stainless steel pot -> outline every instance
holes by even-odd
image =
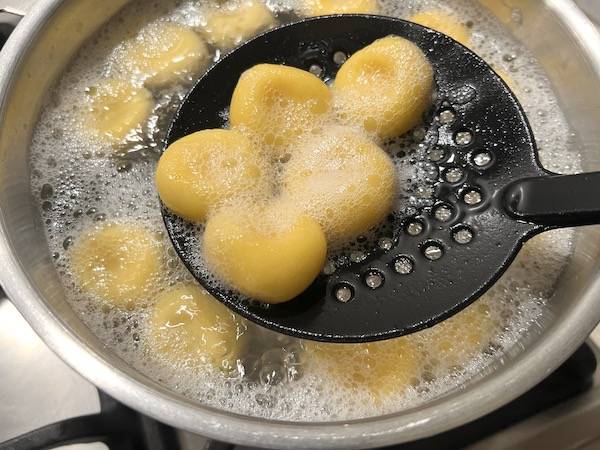
[[[508,402],[534,385],[566,359],[600,321],[600,227],[590,227],[578,230],[574,256],[558,284],[556,292],[545,311],[540,326],[523,339],[503,361],[488,369],[475,380],[421,407],[381,417],[337,423],[297,423],[253,418],[210,408],[184,398],[142,375],[116,356],[89,331],[68,305],[48,252],[38,214],[29,190],[28,147],[44,96],[84,41],[128,1],[124,0],[36,0],[0,54],[0,263],[0,282],[11,299],[47,344],[69,364],[102,389],[130,406],[167,423],[220,440],[272,448],[360,448],[379,447],[432,435],[474,419]],[[578,149],[583,154],[585,170],[600,170],[600,37],[595,28],[571,0],[480,0],[521,39],[546,69],[560,97],[564,111],[577,135]],[[12,0],[13,9],[18,9],[29,2],[22,0]],[[12,1],[0,0],[0,9]]]

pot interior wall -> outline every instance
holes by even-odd
[[[37,209],[29,188],[29,143],[46,95],[82,44],[125,4],[128,0],[113,0],[106,2],[99,0],[70,0],[62,3],[51,18],[37,27],[38,35],[30,38],[17,71],[11,73],[11,86],[6,96],[0,99],[0,205],[2,223],[14,257],[26,273],[33,289],[44,299],[47,307],[74,334],[80,337],[89,347],[97,349],[118,366],[120,361],[104,349],[97,339],[74,313],[66,301],[63,289],[52,263]],[[6,286],[6,291],[10,293],[11,288]],[[2,255],[8,259],[12,255]]]
[[[19,69],[13,75],[13,87],[2,101],[4,114],[0,119],[0,206],[2,224],[11,248],[13,256],[27,274],[31,285],[45,301],[48,309],[62,321],[63,325],[87,347],[114,366],[141,382],[159,387],[129,367],[101,344],[74,314],[66,301],[45,243],[43,229],[29,191],[28,147],[44,96],[56,78],[87,37],[113,15],[128,0],[67,0],[60,5],[52,19],[40,28],[38,36],[30,40]],[[488,7],[526,44],[546,69],[558,93],[571,125],[577,136],[577,149],[583,154],[585,170],[600,170],[600,153],[596,149],[600,142],[600,82],[598,68],[582,48],[581,30],[567,28],[553,9],[560,2],[532,0],[514,1],[480,0]],[[528,336],[529,341],[519,348],[526,348],[514,357],[522,358],[548,333],[578,306],[578,299],[586,294],[597,275],[600,249],[600,227],[588,227],[578,231],[576,250],[569,267],[560,280],[555,298],[550,302],[544,324],[539,329],[539,334]],[[20,286],[7,286],[8,292],[16,292]],[[510,365],[510,356],[504,363]]]
[[[483,5],[495,14],[532,53],[544,68],[552,82],[555,91],[558,95],[561,106],[573,130],[573,150],[581,154],[584,172],[600,170],[600,129],[597,125],[600,117],[600,84],[598,63],[588,52],[597,52],[586,39],[589,34],[588,23],[579,22],[575,26],[567,24],[562,18],[562,14],[570,14],[564,3],[551,0],[543,2],[535,0],[507,0],[500,2],[493,0],[479,0]],[[584,295],[589,286],[589,282],[599,275],[600,226],[578,228],[575,243],[575,249],[569,265],[560,278],[554,296],[548,306],[543,327],[538,330],[540,334],[551,333],[553,326],[558,323],[560,317],[578,306],[578,299]],[[530,335],[531,340],[539,337]]]

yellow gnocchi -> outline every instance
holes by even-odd
[[[395,169],[392,161],[385,151],[361,133],[342,127],[333,127],[325,130],[323,134],[313,136],[295,149],[284,169],[282,187],[282,195],[288,203],[296,205],[302,211],[314,217],[323,227],[330,243],[340,243],[367,231],[382,221],[391,210],[395,199],[397,186]]]
[[[484,296],[459,313],[420,333],[426,337],[432,356],[450,366],[460,365],[487,348],[494,333],[498,328]]]
[[[336,377],[343,386],[354,391],[367,390],[378,402],[390,395],[401,393],[411,384],[411,379],[418,378],[420,374],[419,353],[418,348],[406,337],[364,344],[332,344],[307,341],[304,345],[306,350],[327,373]]]
[[[160,198],[168,208],[177,214],[191,221],[203,221],[211,210],[238,196],[267,195],[269,191],[268,165],[263,162],[262,157],[250,140],[238,132],[229,130],[216,129],[197,132],[187,136],[170,145],[159,160],[156,172],[156,185]]]
[[[465,46],[469,46],[470,42],[471,34],[468,28],[463,25],[453,14],[438,10],[431,10],[418,13],[412,16],[409,20],[413,22],[440,32],[452,38]]]
[[[239,211],[235,209],[224,209],[208,219],[203,237],[203,253],[206,263],[213,273],[245,295],[267,303],[281,303],[292,299],[308,288],[323,268],[327,250],[325,235],[318,223],[308,216],[299,216],[293,219],[283,216],[277,218],[279,211],[267,208],[256,211]]]
[[[118,52],[116,60],[121,64],[121,70],[135,79],[140,79],[148,88],[157,89],[186,80],[199,74],[208,61],[209,54],[208,49],[203,39],[190,28],[170,22],[155,22],[145,27],[136,39],[126,42]]]
[[[151,114],[154,107],[154,101],[151,93],[143,87],[135,87],[128,82],[115,79],[107,79],[99,86],[88,88],[88,115],[84,124],[92,129],[95,134],[116,144],[123,143],[130,135],[140,132],[142,127]]]
[[[139,302],[148,298],[160,273],[162,265],[162,251],[161,244],[149,230],[138,226],[126,224],[108,224],[92,230],[73,243],[70,253],[72,272],[80,287],[85,291],[101,298],[107,302],[121,307],[132,306]]]
[[[309,132],[320,125],[319,119],[330,110],[331,94],[326,84],[313,74],[296,68],[279,65],[259,64],[244,72],[239,80],[232,97],[230,109],[230,122],[232,127],[251,133],[259,138],[263,143],[276,149],[280,149],[295,143],[301,135]]]
[[[243,346],[245,326],[242,320],[211,296],[208,292],[193,284],[183,284],[159,295],[150,320],[151,345],[168,358],[176,363],[202,364],[207,363],[227,373],[234,373]]]
[[[336,14],[353,14],[357,13],[368,14],[378,13],[379,9],[377,0],[305,0],[304,9],[307,15],[314,16]]]
[[[396,137],[416,126],[422,119],[422,115],[430,104],[434,86],[433,69],[423,52],[412,42],[397,36],[389,36],[376,41],[352,55],[340,69],[334,83],[334,96],[336,111],[344,122],[360,126],[381,139]]]
[[[261,31],[269,28],[275,25],[276,21],[271,11],[267,8],[265,4],[259,1],[252,0],[243,2],[233,10],[222,9],[215,11],[208,16],[206,25],[203,29],[204,34],[211,44],[226,50],[231,48],[241,43]]]

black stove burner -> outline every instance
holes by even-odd
[[[597,366],[596,356],[588,344],[584,344],[564,363],[557,370],[536,386],[518,398],[497,410],[485,416],[470,423],[433,437],[402,445],[387,448],[384,450],[457,450],[476,443],[519,422],[559,404],[584,392],[591,388],[593,383],[593,376]]]
[[[49,449],[71,444],[80,443],[102,442],[111,450],[181,450],[176,430],[136,412],[104,394],[100,393],[101,413],[65,420],[33,431],[4,443],[0,443],[0,450],[28,450]],[[414,442],[386,448],[385,450],[457,450],[473,444],[516,423],[532,416],[586,391],[592,386],[594,373],[596,369],[596,358],[591,348],[585,343],[558,369],[538,385],[517,399],[492,413],[470,423],[439,435]],[[213,441],[208,443],[203,450],[243,450],[237,446]]]
[[[176,450],[180,448],[176,434],[176,430],[139,413],[129,408],[103,393],[99,392],[101,409],[100,413],[69,419],[46,426],[0,444],[0,450],[27,450],[50,449],[67,445],[85,443],[102,442],[111,450]]]

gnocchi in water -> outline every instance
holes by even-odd
[[[140,132],[143,125],[148,119],[154,107],[154,103],[152,95],[148,90],[142,87],[136,87],[126,81],[115,79],[105,79],[101,85],[88,88],[88,113],[85,123],[96,134],[114,144],[122,143],[130,136]]]
[[[175,213],[191,221],[203,221],[210,211],[232,199],[242,196],[252,197],[256,196],[264,197],[269,194],[269,185],[268,168],[257,149],[247,137],[236,131],[217,129],[197,132],[180,139],[168,147],[159,161],[156,172],[156,183],[158,192],[165,205]]]
[[[396,193],[397,186],[395,169],[391,158],[376,144],[362,134],[351,129],[338,126],[324,129],[323,133],[310,137],[294,150],[289,161],[284,167],[282,186],[282,196],[318,221],[323,226],[329,242],[338,244],[343,243],[367,231],[379,223],[391,212]]]
[[[205,66],[208,61],[209,53],[205,42],[197,33],[187,27],[169,22],[156,22],[146,26],[136,38],[125,43],[118,52],[116,59],[120,65],[120,70],[130,77],[138,79],[147,87],[151,89],[157,89],[195,77]]]
[[[304,134],[319,126],[324,115],[329,112],[331,104],[331,93],[323,81],[311,73],[296,68],[279,65],[263,64],[253,67],[242,74],[233,93],[230,109],[230,123],[233,128],[254,135],[264,144],[278,150],[294,144]]]
[[[497,326],[484,299],[459,313],[427,330],[418,333],[412,336],[364,344],[329,344],[306,341],[303,345],[309,354],[314,357],[317,368],[333,375],[347,388],[358,392],[367,389],[378,402],[391,395],[397,395],[411,386],[412,380],[417,379],[423,371],[422,361],[432,357],[449,369],[485,350],[488,346]],[[429,343],[429,355],[425,354],[418,344],[422,340]]]
[[[355,14],[359,13],[368,14],[378,13],[379,9],[377,0],[305,0],[305,4],[304,8],[307,15],[314,16],[336,14]]]
[[[439,359],[449,366],[455,365],[485,350],[488,346],[493,332],[498,326],[483,296],[480,300],[469,306],[459,313],[441,322],[424,332],[431,341],[432,350]]]
[[[470,42],[471,33],[467,27],[462,24],[456,16],[439,10],[431,10],[418,13],[412,16],[409,20],[416,23],[440,32],[452,38],[465,46],[469,46]]]
[[[324,264],[327,250],[326,238],[319,224],[308,216],[290,217],[272,208],[266,207],[259,210],[242,212],[234,208],[222,210],[208,220],[203,238],[203,252],[206,263],[213,272],[247,296],[269,303],[281,303],[292,299],[304,291],[314,280],[320,272]]]
[[[74,242],[70,251],[72,271],[82,289],[106,302],[121,307],[129,307],[149,298],[153,293],[154,285],[160,274],[162,267],[162,249],[160,241],[146,228],[128,224],[108,224],[94,228]]]
[[[397,36],[390,36],[378,40],[352,55],[340,69],[335,80],[333,89],[336,111],[343,122],[360,126],[380,139],[386,139],[400,136],[418,124],[430,103],[434,88],[433,69],[423,52],[412,42]]]
[[[162,293],[158,298],[150,320],[151,339],[150,344],[166,357],[177,363],[186,363],[194,365],[208,363],[226,373],[233,373],[237,367],[237,363],[244,341],[244,322],[215,299],[207,292],[196,285],[184,284]]]
[[[204,27],[203,32],[210,43],[224,50],[227,50],[239,44],[263,30],[265,30],[275,25],[276,20],[271,12],[264,4],[259,1],[252,0],[250,1],[244,1],[233,9],[227,9],[223,6],[219,9],[209,14]]]
[[[400,393],[409,387],[412,379],[419,375],[420,358],[419,349],[410,339],[403,337],[395,339],[363,344],[331,344],[306,341],[304,345],[307,352],[315,358],[316,362],[328,375],[332,375],[348,389],[355,391],[368,390],[378,402],[388,396]]]

